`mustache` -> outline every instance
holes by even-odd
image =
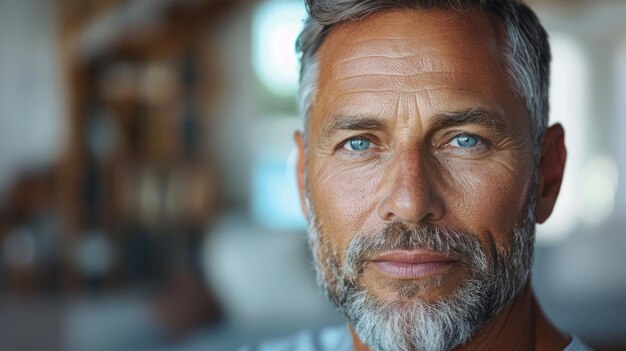
[[[458,261],[473,272],[484,271],[488,268],[488,259],[484,252],[476,235],[466,231],[459,231],[432,224],[425,224],[417,226],[410,226],[403,222],[390,222],[380,231],[370,234],[358,233],[350,242],[346,251],[345,264],[345,270],[349,277],[355,278],[362,273],[368,263],[374,258],[383,252],[397,250],[425,250],[442,254]]]

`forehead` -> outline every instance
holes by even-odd
[[[316,109],[329,110],[353,109],[350,113],[384,114],[382,110],[390,108],[389,104],[410,100],[421,109],[422,117],[444,107],[453,108],[476,107],[459,105],[491,105],[482,107],[502,110],[519,103],[510,88],[502,53],[502,32],[496,20],[481,10],[471,10],[461,12],[446,10],[395,10],[370,17],[364,20],[345,23],[333,28],[318,51],[317,58],[319,63],[318,94],[312,109],[312,116]],[[505,115],[507,111],[496,111]]]

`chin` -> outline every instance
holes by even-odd
[[[450,350],[470,339],[474,333],[482,327],[491,316],[492,309],[482,290],[484,286],[479,280],[465,280],[454,288],[447,288],[443,281],[441,274],[427,279],[394,281],[383,289],[365,286],[361,289],[357,288],[351,290],[346,297],[349,302],[343,306],[342,311],[361,340],[374,349],[381,351],[403,350],[438,351]]]

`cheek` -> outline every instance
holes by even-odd
[[[511,233],[522,213],[528,195],[530,180],[530,176],[513,171],[509,168],[495,166],[491,167],[479,166],[466,166],[459,169],[456,176],[452,177],[454,195],[447,197],[448,201],[447,205],[451,214],[464,228],[478,234],[482,241],[491,241],[498,243],[507,242]]]
[[[312,192],[314,197],[313,201],[318,218],[323,224],[324,235],[333,242],[333,246],[337,247],[346,248],[350,240],[356,234],[365,230],[364,225],[376,207],[376,190],[382,178],[378,173],[366,172],[338,167],[329,166],[319,171],[311,179]]]

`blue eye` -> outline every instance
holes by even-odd
[[[350,139],[345,145],[344,147],[351,151],[364,151],[370,148],[372,142],[367,139],[358,137],[356,138]]]
[[[462,134],[453,138],[451,144],[454,146],[464,148],[468,148],[475,147],[479,142],[480,141],[478,137],[470,134]]]

